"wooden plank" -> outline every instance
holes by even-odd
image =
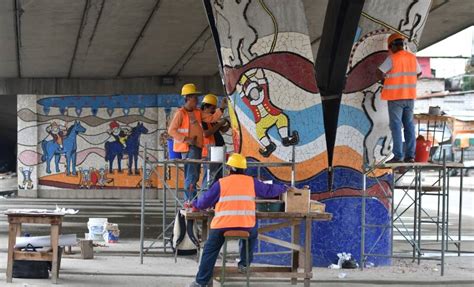
[[[429,192],[436,192],[441,190],[441,187],[437,186],[433,186],[429,185],[427,186],[421,186],[422,191]],[[394,187],[396,188],[394,189],[407,189],[414,190],[415,188],[415,186],[403,185],[398,185]]]
[[[15,250],[14,253],[14,260],[22,260],[41,261],[52,261],[52,252],[43,252],[25,251],[21,251]]]
[[[80,241],[81,257],[83,259],[93,259],[94,257],[93,245],[93,241],[91,240],[82,240]]]
[[[17,224],[16,236],[19,237],[21,237],[22,226],[21,224]]]
[[[8,216],[10,217],[52,217],[50,218],[57,217],[64,217],[64,214],[52,213],[29,213],[13,212],[7,211],[3,213]]]
[[[53,250],[52,255],[52,265],[51,276],[52,282],[53,284],[57,284],[58,276],[59,278],[58,257],[59,232],[60,226],[58,225],[51,225],[51,246]]]
[[[292,230],[291,235],[293,244],[300,244],[300,223],[302,222],[298,222],[298,224],[291,227]],[[291,271],[293,272],[297,272],[298,270],[299,264],[299,260],[301,252],[297,251],[292,251],[292,266]],[[297,279],[296,277],[292,277],[291,282],[292,286],[297,284]]]
[[[254,278],[258,277],[259,278],[306,278],[312,276],[312,274],[308,274],[295,272],[251,272],[249,276],[249,277]],[[226,283],[228,279],[237,278],[246,278],[246,274],[235,273],[229,274],[228,274],[226,270],[226,277],[225,275],[226,281]],[[215,273],[214,278],[220,278],[220,274],[216,274]]]
[[[8,223],[21,224],[27,223],[32,224],[54,224],[56,225],[62,222],[62,217],[42,217],[22,216],[24,217],[17,216],[13,216],[9,215],[8,218]]]
[[[312,221],[310,218],[306,218],[305,223],[305,249],[304,247],[305,255],[305,259],[304,270],[305,274],[312,273],[312,268],[311,249],[312,229]],[[304,285],[305,287],[309,287],[310,285],[310,278],[312,277],[305,277],[304,281]]]
[[[259,234],[258,237],[258,239],[264,241],[281,246],[287,248],[292,249],[290,250],[295,250],[303,252],[304,251],[302,247],[300,245],[291,243],[265,235],[261,234]]]
[[[14,247],[16,243],[16,236],[17,232],[18,224],[14,224],[10,223],[9,226],[8,248],[7,268],[6,275],[6,282],[11,284],[12,280],[13,263],[14,257]]]
[[[283,266],[251,266],[250,268],[250,272],[252,273],[259,272],[291,272],[291,267]],[[230,274],[235,273],[240,274],[242,273],[239,273],[238,267],[230,266],[226,266],[226,273]],[[215,266],[214,269],[214,274],[216,274],[217,273],[219,276],[222,269],[222,266]]]
[[[302,219],[308,217],[315,221],[328,221],[332,219],[332,214],[327,212],[321,213],[307,213],[285,212],[256,212],[257,219]],[[200,211],[196,212],[180,211],[187,219],[198,220],[202,220],[206,218],[212,217],[214,213],[213,211]]]
[[[289,221],[276,224],[266,225],[262,227],[258,228],[258,232],[261,233],[265,233],[276,230],[302,223],[298,220],[291,220]]]

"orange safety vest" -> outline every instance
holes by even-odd
[[[255,199],[256,195],[254,185],[254,180],[251,176],[235,174],[219,179],[220,191],[220,196],[215,208],[215,215],[211,223],[211,229],[232,228],[251,228],[255,226],[256,222],[256,206]]]
[[[416,99],[417,67],[417,63],[416,56],[410,52],[403,50],[390,55],[392,62],[392,68],[386,75],[382,92],[381,97],[384,100],[395,100]]]
[[[181,125],[178,129],[178,133],[179,133],[184,136],[188,137],[189,136],[190,128],[190,120],[188,114],[188,113],[184,108],[180,108],[177,112],[181,112],[182,113],[182,117],[183,119]],[[188,143],[174,139],[173,147],[173,151],[176,152],[187,152],[189,151],[189,147]],[[198,121],[199,125],[201,125],[201,110],[197,109],[194,109],[193,112],[196,120]]]
[[[209,137],[204,136],[203,141],[202,157],[205,158],[208,156],[208,148],[211,146],[215,146],[215,139],[214,135],[207,136]],[[208,127],[208,129],[212,129],[212,124],[210,123],[206,123]]]

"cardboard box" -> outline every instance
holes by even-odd
[[[298,189],[291,187],[288,192],[284,193],[283,197],[285,204],[285,212],[294,212],[305,213],[309,212],[310,208],[310,192],[309,188]]]
[[[325,211],[325,204],[315,200],[311,200],[310,203],[310,212],[319,213],[324,213]]]

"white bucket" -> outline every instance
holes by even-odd
[[[87,224],[89,232],[89,238],[87,238],[91,240],[102,241],[103,239],[103,235],[105,228],[104,229],[104,224],[108,222],[108,218],[89,218],[89,220]]]
[[[222,146],[212,146],[210,149],[210,157],[211,161],[222,162],[224,161],[224,147]]]

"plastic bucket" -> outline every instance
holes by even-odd
[[[427,140],[425,140],[423,136],[419,136],[416,140],[416,148],[415,161],[418,162],[428,162],[430,154],[431,145],[432,145],[431,141]]]
[[[89,218],[87,225],[89,232],[89,238],[87,238],[91,240],[102,241],[103,239],[103,234],[105,229],[104,224],[108,222],[108,218]]]
[[[210,157],[211,161],[219,162],[223,162],[224,160],[224,147],[220,146],[212,146],[210,149]]]
[[[181,153],[173,151],[173,138],[172,140],[171,138],[167,140],[168,153],[170,161],[172,159],[181,159]]]

